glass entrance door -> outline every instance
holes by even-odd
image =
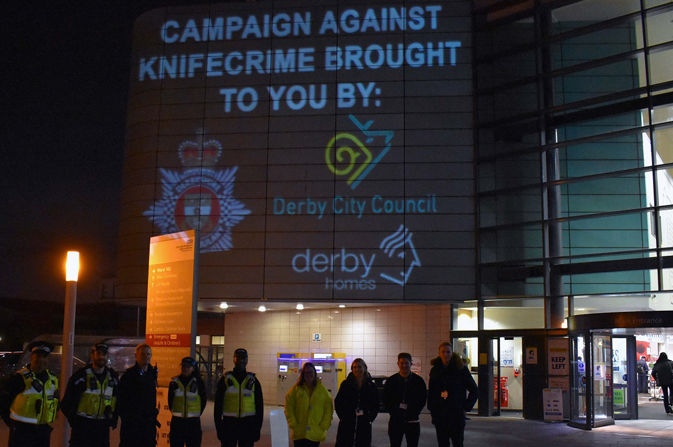
[[[612,336],[613,400],[614,419],[637,419],[638,389],[638,378],[635,365],[637,358],[635,336]]]
[[[591,337],[592,395],[592,427],[596,427],[614,424],[613,399],[613,373],[612,350],[612,338],[610,334],[593,333]]]
[[[570,395],[570,420],[569,425],[587,430],[591,428],[590,420],[587,416],[589,413],[588,409],[590,402],[587,398],[590,394],[591,383],[590,383],[586,367],[588,358],[587,339],[587,335],[576,335],[570,337],[571,348]]]

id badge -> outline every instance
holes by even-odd
[[[399,406],[400,409],[406,410],[407,408],[407,404],[405,403],[400,403]]]
[[[357,409],[356,412],[356,416],[363,416],[364,414],[363,410],[361,409]]]

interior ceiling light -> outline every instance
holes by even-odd
[[[222,309],[226,310],[229,307],[227,303],[226,302],[222,302],[219,304],[219,308]]]
[[[345,308],[347,306],[345,304],[341,304],[337,307],[341,308]]]
[[[302,310],[304,309],[304,305],[302,303],[298,303],[296,306],[297,311],[298,310]]]
[[[258,311],[261,312],[266,312],[267,310],[266,306],[262,305],[261,304],[258,308]]]

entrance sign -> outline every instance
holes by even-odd
[[[152,237],[150,241],[147,299],[146,342],[152,347],[152,362],[158,365],[158,385],[167,388],[172,377],[180,373],[180,362],[183,357],[193,356],[195,348],[196,316],[196,291],[197,263],[195,255],[197,244],[195,230]]]
[[[319,299],[440,301],[461,300],[473,295],[475,282],[471,1],[420,0],[408,4],[397,1],[364,2],[299,0],[291,2],[264,1],[175,6],[145,12],[135,23],[130,88],[125,176],[129,179],[122,200],[135,208],[120,224],[120,234],[137,241],[138,230],[168,233],[194,228],[200,231],[202,298],[288,300]],[[133,281],[121,273],[120,292],[132,294]],[[129,257],[138,251],[131,246],[124,247]]]

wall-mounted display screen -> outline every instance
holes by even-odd
[[[200,298],[239,299],[446,300],[474,297],[474,223],[472,143],[471,1],[352,2],[315,2],[307,1],[214,4],[153,10],[140,17],[135,24],[118,274],[120,295],[133,298],[144,281],[133,272],[143,262],[138,256],[151,235],[194,228],[200,231]]]

